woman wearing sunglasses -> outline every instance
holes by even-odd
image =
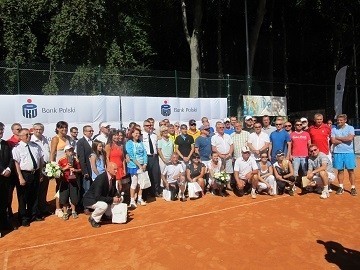
[[[186,179],[189,183],[189,196],[190,194],[190,188],[194,188],[195,193],[200,193],[204,196],[205,182],[204,178],[205,172],[205,166],[200,160],[200,155],[196,153],[194,153],[191,157],[191,162],[187,165],[186,170]],[[193,187],[191,187],[192,185],[190,184],[194,183]]]
[[[268,159],[268,156],[266,152],[262,152],[260,156],[260,160],[258,163],[259,170],[258,173],[259,179],[258,188],[257,188],[259,193],[263,191],[272,196],[276,195],[277,187],[277,186],[274,175],[273,174],[273,168],[271,163]]]
[[[273,165],[274,169],[274,172],[278,188],[278,194],[281,195],[284,193],[286,185],[287,186],[289,187],[289,194],[290,196],[294,196],[295,191],[294,193],[295,181],[294,172],[292,164],[289,160],[285,159],[285,155],[283,151],[279,149],[276,153],[276,161]]]

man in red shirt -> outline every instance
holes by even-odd
[[[331,135],[331,131],[330,127],[326,124],[323,123],[323,115],[318,113],[314,115],[314,125],[313,125],[309,128],[309,132],[311,140],[311,143],[316,145],[322,153],[327,154],[329,158],[331,161],[331,154],[329,150],[329,142]]]
[[[11,170],[10,180],[9,185],[8,204],[7,209],[8,217],[11,219],[13,216],[12,206],[13,194],[15,188],[19,183],[18,177],[16,173],[15,166],[14,168],[10,168]],[[12,150],[20,141],[19,132],[22,128],[21,124],[19,123],[14,123],[11,125],[11,129],[13,134],[7,141]]]

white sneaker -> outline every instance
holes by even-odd
[[[62,218],[64,214],[62,209],[56,209],[55,211],[55,215],[60,218]]]
[[[321,195],[320,196],[321,199],[326,199],[330,196],[329,192],[323,191]]]
[[[143,200],[138,200],[137,203],[142,206],[146,206],[148,204]]]
[[[251,195],[252,199],[256,199],[257,196],[255,191],[251,191]]]
[[[331,193],[333,192],[331,188],[328,188],[328,192]]]
[[[130,202],[129,207],[130,208],[134,209],[138,207],[137,206],[135,202]]]

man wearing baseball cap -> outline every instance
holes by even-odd
[[[254,131],[254,122],[252,116],[246,116],[244,120],[246,121],[244,121],[245,123],[245,127],[244,125],[243,130],[248,131],[246,132],[253,133]]]
[[[236,159],[234,166],[234,175],[236,182],[236,187],[239,193],[239,196],[243,196],[245,187],[247,184],[251,185],[251,196],[254,200],[256,197],[256,189],[258,182],[258,167],[255,160],[251,155],[250,147],[244,145],[241,150],[242,156]]]
[[[95,139],[104,143],[105,145],[107,142],[108,137],[110,130],[110,124],[106,122],[101,122],[99,126],[100,130],[99,134],[94,137],[93,139]]]
[[[199,131],[196,127],[196,120],[192,119],[189,122],[189,128],[187,132],[187,134],[193,137],[194,141],[200,136],[200,129]]]
[[[225,130],[224,128],[224,133],[228,134],[229,135],[230,135],[235,131],[233,126],[231,124],[230,118],[225,118],[224,120]]]

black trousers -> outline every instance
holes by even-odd
[[[49,211],[49,207],[47,201],[47,195],[49,183],[49,177],[43,175],[43,180],[39,183],[38,194],[35,207],[36,207],[36,214],[41,214]]]
[[[0,230],[8,222],[7,217],[8,198],[10,182],[12,180],[8,177],[0,176]]]
[[[40,171],[38,169],[35,173],[31,173],[26,171],[22,171],[22,174],[25,180],[26,184],[23,186],[19,185],[18,188],[18,193],[19,213],[19,221],[30,221],[32,217],[34,214],[34,210],[38,192],[39,184]]]
[[[150,193],[151,196],[155,196],[156,193],[161,193],[160,186],[160,171],[158,155],[151,155],[153,156],[148,155],[147,172],[148,170],[149,177],[151,182]]]
[[[277,180],[276,179],[278,190],[278,192],[283,193],[285,189],[285,187],[289,185],[289,184],[283,181]],[[291,176],[285,179],[288,180],[292,182],[295,182],[295,177],[293,176]]]

